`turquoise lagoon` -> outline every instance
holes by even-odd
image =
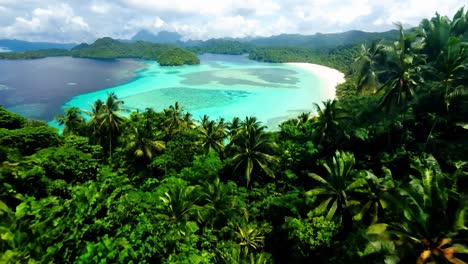
[[[310,112],[314,103],[325,99],[324,85],[318,76],[314,76],[304,70],[293,66],[282,64],[262,63],[250,60],[242,56],[205,54],[200,56],[201,64],[194,66],[160,67],[156,62],[146,62],[146,66],[136,72],[137,77],[124,84],[76,96],[62,106],[62,108],[75,107],[90,110],[91,105],[98,99],[104,100],[109,92],[114,92],[124,103],[125,108],[132,110],[143,110],[147,108],[152,108],[157,111],[161,111],[177,101],[185,111],[190,112],[196,120],[207,114],[212,120],[222,118],[229,120],[235,117],[255,116],[271,129],[276,129],[278,124],[285,120],[298,116],[301,112]]]

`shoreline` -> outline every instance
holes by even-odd
[[[336,86],[340,84],[345,82],[345,74],[333,68],[328,67],[316,64],[300,62],[286,62],[285,65],[289,65],[295,67],[300,68],[310,73],[320,79],[323,84],[324,82],[325,88],[323,94],[323,100],[334,99],[336,98]]]

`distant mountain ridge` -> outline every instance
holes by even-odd
[[[150,42],[140,41],[130,43],[117,40],[107,37],[98,39],[92,44],[84,43],[77,45],[70,50],[66,49],[49,49],[35,50],[20,52],[14,52],[0,53],[0,59],[31,59],[60,56],[66,56],[99,59],[138,58],[148,60],[156,60],[162,66],[191,65],[200,63],[199,59],[193,52],[175,45],[154,43]]]
[[[283,48],[290,49],[306,49],[298,53],[303,55],[304,51],[311,52],[315,49],[315,53],[319,50],[326,51],[324,50],[340,47],[349,47],[358,45],[362,43],[369,43],[376,41],[393,42],[397,37],[397,30],[383,32],[376,32],[350,31],[341,33],[308,35],[292,34],[285,34],[268,37],[248,38],[237,38],[211,39],[204,41],[189,41],[180,43],[181,46],[198,54],[206,53],[229,54],[244,54],[254,52],[259,50]],[[282,52],[275,50],[275,56]],[[295,53],[299,50],[294,50]]]
[[[370,42],[382,39],[395,39],[397,35],[397,31],[393,30],[382,32],[367,32],[358,30],[354,30],[338,33],[317,33],[313,35],[289,34],[283,34],[266,37],[223,38],[201,41],[203,40],[194,40],[182,41],[183,36],[174,32],[162,31],[156,34],[144,30],[137,33],[130,41],[142,40],[152,42],[177,44],[185,47],[204,46],[211,46],[217,42],[222,42],[245,43],[250,46],[271,47],[287,46],[296,47],[322,47],[333,46],[350,45],[365,42]]]
[[[0,39],[0,47],[12,52],[19,52],[35,50],[50,49],[70,49],[77,45],[76,43],[69,43],[63,44],[59,43],[37,42],[32,42],[20,40],[12,39]]]
[[[350,45],[384,39],[391,40],[396,38],[397,34],[397,30],[392,30],[384,32],[367,32],[356,30],[348,31],[340,33],[326,33],[328,34],[317,33],[313,35],[289,34],[283,34],[267,37],[222,38],[205,40],[194,40],[182,41],[183,37],[180,33],[165,31],[160,31],[156,35],[146,30],[141,30],[134,35],[131,39],[123,40],[119,40],[122,42],[133,42],[142,41],[165,44],[171,44],[186,48],[193,47],[207,47],[215,52],[220,44],[225,45],[236,46],[237,51],[244,51],[254,46],[265,47],[324,47],[346,45]],[[0,39],[0,47],[3,52],[9,51],[14,52],[33,51],[47,49],[63,49],[70,50],[78,44],[72,43],[63,44],[59,43],[37,42],[32,42],[13,39]]]
[[[154,34],[146,30],[142,30],[138,32],[129,40],[133,42],[136,41],[143,41],[160,43],[165,44],[173,44],[181,42],[183,36],[176,32],[162,31],[156,34]]]
[[[198,54],[205,53],[225,54],[238,55],[248,53],[255,47],[253,44],[238,41],[219,39],[211,39],[206,41],[202,41],[183,43],[183,47],[184,47]]]
[[[243,39],[238,39],[238,41],[245,42],[259,46],[291,46],[314,47],[336,46],[345,45],[350,45],[365,42],[370,42],[382,39],[395,39],[397,36],[398,30],[393,30],[382,32],[368,32],[355,30],[339,33],[326,33],[328,34],[317,33],[313,35],[287,34],[276,35],[269,37],[263,37],[245,40]]]

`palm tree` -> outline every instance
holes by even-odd
[[[165,142],[159,139],[163,138],[162,132],[158,131],[154,128],[155,122],[154,123],[155,112],[151,108],[147,108],[144,113],[140,114],[135,114],[131,116],[130,130],[127,132],[126,141],[127,139],[126,149],[135,155],[136,158],[143,160],[147,162],[152,160],[154,154],[161,152],[165,149]]]
[[[150,130],[144,128],[142,129],[137,126],[136,125],[128,136],[128,142],[126,148],[129,151],[134,154],[136,158],[145,160],[146,161],[151,161],[155,153],[162,152],[165,148],[165,142],[161,140],[156,140],[157,136],[153,136]],[[161,133],[157,134],[161,136]]]
[[[238,230],[235,233],[239,241],[239,245],[241,246],[242,251],[244,255],[248,255],[250,249],[251,250],[258,250],[263,247],[264,243],[264,237],[258,229],[254,226],[248,225],[250,224],[246,224],[244,225],[238,226]]]
[[[406,36],[402,24],[397,24],[399,31],[399,40],[395,42],[391,49],[387,53],[390,68],[387,73],[390,77],[380,89],[385,91],[380,103],[380,107],[387,111],[396,107],[406,108],[408,104],[415,95],[415,90],[423,81],[421,74],[420,60],[423,58],[415,53],[423,48],[423,41],[419,40],[415,41],[413,36]]]
[[[305,124],[311,120],[311,114],[310,112],[306,113],[304,113],[306,112],[302,113],[297,117],[297,121],[296,125],[299,126],[301,126]]]
[[[319,104],[314,104],[316,108],[317,114],[314,118],[312,126],[315,130],[319,136],[321,142],[325,142],[329,144],[335,141],[343,135],[343,132],[340,126],[340,121],[348,118],[348,116],[342,112],[336,100],[328,100],[323,102],[323,108],[318,105]]]
[[[262,130],[266,127],[260,125],[260,124],[254,117],[250,118],[247,117],[243,122],[236,135],[231,142],[231,147],[234,151],[234,155],[232,159],[233,164],[235,164],[234,173],[243,170],[243,174],[245,178],[247,186],[248,186],[251,180],[251,175],[256,168],[260,168],[265,174],[271,177],[275,177],[273,170],[269,167],[279,162],[278,158],[270,154],[276,149],[276,143]]]
[[[187,113],[184,114],[183,118],[184,126],[189,129],[191,129],[195,128],[196,124],[196,120],[192,118],[192,114],[191,114],[187,112]]]
[[[100,116],[100,130],[104,132],[107,137],[108,143],[109,155],[112,160],[112,143],[116,141],[117,138],[121,132],[121,126],[124,122],[125,118],[120,115],[121,110],[122,111],[121,107],[124,102],[118,99],[114,92],[109,93],[107,98],[106,103],[103,107],[102,113]]]
[[[309,173],[308,175],[320,183],[320,186],[306,192],[306,196],[316,197],[316,201],[320,204],[316,207],[315,211],[321,214],[326,212],[327,219],[337,218],[338,222],[342,222],[342,220],[346,220],[349,222],[350,219],[343,219],[343,216],[350,218],[351,213],[350,208],[351,205],[358,202],[351,200],[349,196],[365,186],[366,182],[365,178],[355,177],[356,173],[353,169],[355,162],[354,155],[351,153],[336,151],[335,155],[332,159],[330,163],[322,163],[328,173],[328,177],[324,178],[314,173]]]
[[[451,31],[453,35],[458,36],[464,36],[468,31],[468,12],[465,12],[464,6],[456,12],[451,22]]]
[[[466,44],[463,40],[463,36],[468,30],[468,22],[465,18],[466,15],[462,7],[455,15],[452,21],[447,17],[438,14],[430,20],[425,19],[420,23],[421,35],[424,39],[425,46],[423,52],[427,57],[432,66],[431,76],[443,81],[445,92],[444,98],[448,110],[452,100],[457,97],[463,94],[464,89],[463,84],[467,83],[466,76],[459,74],[467,69],[468,49]]]
[[[440,16],[437,12],[436,16],[430,19],[423,19],[419,26],[420,34],[424,39],[425,44],[422,51],[428,56],[428,61],[430,62],[438,60],[439,56],[443,55],[447,45],[450,41],[450,39],[456,39],[463,40],[464,35],[468,32],[468,18],[467,20],[468,13],[465,12],[463,7],[457,11],[452,20],[445,16]]]
[[[182,111],[183,111],[178,102],[177,101],[174,105],[170,105],[168,109],[164,109],[164,112],[166,116],[166,120],[164,123],[168,132],[169,135],[173,135],[181,126],[183,122]]]
[[[262,233],[261,229],[255,224],[249,222],[249,213],[245,210],[242,216],[229,223],[230,226],[233,230],[233,232],[238,241],[241,248],[241,251],[244,257],[248,256],[252,251],[257,251],[261,249],[264,245],[265,238]]]
[[[445,87],[444,98],[447,110],[449,110],[450,106],[455,99],[467,94],[466,84],[468,80],[468,75],[463,76],[462,72],[467,70],[468,66],[468,46],[459,39],[454,38],[449,40],[446,49],[439,58],[437,68],[443,76],[441,76]]]
[[[81,130],[85,124],[85,120],[82,115],[83,112],[78,108],[76,107],[71,107],[73,108],[69,108],[65,109],[65,116],[61,115],[56,116],[55,118],[60,125],[64,125],[64,128],[63,133],[66,134],[78,134],[82,131]]]
[[[256,131],[261,132],[267,127],[265,126],[264,126],[258,121],[256,117],[246,117],[240,124],[240,126],[238,130],[238,134],[242,134],[242,133],[246,134],[255,133]]]
[[[237,133],[241,125],[241,121],[239,117],[234,117],[232,121],[227,123],[226,127],[228,131],[228,135],[231,140]]]
[[[465,263],[455,256],[456,252],[466,251],[465,246],[454,244],[460,233],[461,241],[466,240],[467,226],[466,212],[468,208],[467,199],[456,191],[456,178],[448,177],[442,173],[436,160],[431,156],[427,156],[422,159],[414,161],[412,167],[419,172],[420,177],[413,177],[408,186],[404,186],[399,191],[402,202],[405,206],[399,206],[401,213],[395,222],[375,224],[369,228],[368,234],[372,237],[385,241],[391,240],[396,245],[402,247],[401,252],[407,252],[409,256],[402,256],[404,262],[414,261],[418,264],[431,263],[436,260],[446,261],[450,263],[461,264]]]
[[[364,43],[361,47],[361,52],[359,57],[354,61],[359,61],[361,65],[360,70],[358,82],[358,89],[362,91],[362,90],[366,90],[375,93],[379,82],[376,70],[376,66],[377,62],[381,60],[383,56],[383,52],[384,46],[379,43],[381,42],[373,42],[369,48]]]
[[[208,217],[212,227],[217,223],[220,223],[220,226],[224,226],[224,225],[233,213],[235,206],[235,202],[232,195],[232,188],[227,184],[222,183],[219,178],[216,178],[213,183],[205,183],[203,187],[204,191],[204,200],[206,204],[204,206],[205,212],[204,221]]]
[[[124,110],[120,107],[123,105],[123,101],[119,100],[118,99],[114,92],[109,93],[105,103],[99,99],[92,105],[92,110],[84,112],[91,117],[88,122],[91,129],[91,134],[90,139],[99,144],[104,148],[108,147],[109,156],[112,160],[112,154],[113,142],[116,142],[117,138],[121,132],[121,127],[125,120],[125,118],[119,114]]]
[[[211,121],[205,120],[199,128],[199,131],[201,135],[201,144],[207,154],[211,149],[219,153],[222,153],[224,149],[224,141],[226,137],[226,133],[224,125],[220,124],[213,120]]]
[[[208,115],[205,114],[201,119],[201,122],[200,122],[202,126],[205,126],[208,122],[209,124],[210,119]]]
[[[189,186],[187,187],[179,185],[176,185],[166,192],[159,198],[163,203],[163,210],[157,216],[167,220],[172,223],[178,223],[188,221],[191,216],[197,211],[197,207],[196,203],[200,200],[201,197],[198,192],[199,189],[198,186]]]
[[[264,252],[260,252],[258,253],[252,252],[245,256],[242,249],[239,245],[233,245],[229,247],[229,252],[221,252],[220,256],[221,258],[220,263],[229,264],[264,264],[273,263],[270,255]]]
[[[428,61],[436,61],[440,55],[444,48],[448,40],[451,35],[451,25],[450,21],[447,17],[436,14],[436,16],[429,20],[427,19],[423,19],[420,24],[419,28],[420,32],[419,34],[423,37],[425,42],[425,46],[423,47],[422,52],[427,55]]]
[[[377,223],[384,210],[387,209],[389,203],[393,201],[393,195],[389,192],[395,190],[396,186],[395,182],[392,176],[391,171],[384,167],[385,176],[380,178],[375,175],[369,171],[364,171],[365,177],[367,184],[361,189],[357,190],[357,197],[359,196],[363,197],[359,201],[360,208],[357,214],[353,215],[353,220],[360,221],[366,217],[370,219],[370,223],[373,224]]]
[[[85,112],[90,118],[88,122],[89,126],[91,130],[90,139],[96,143],[98,144],[102,144],[101,140],[102,136],[100,135],[101,129],[102,116],[104,109],[104,102],[100,99],[99,99],[95,101],[95,103],[91,106],[92,110],[90,111],[85,111]]]

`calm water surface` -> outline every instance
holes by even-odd
[[[142,62],[135,60],[119,60],[111,61],[64,57],[55,57],[32,60],[0,60],[0,104],[13,111],[29,118],[34,118],[44,120],[50,120],[57,114],[62,113],[62,106],[74,96],[126,83],[136,76],[135,71],[145,66]]]
[[[273,130],[281,121],[307,111],[312,111],[312,102],[318,102],[325,98],[320,79],[296,67],[282,64],[261,63],[249,60],[244,56],[204,54],[200,56],[201,64],[193,66],[163,67],[154,62],[134,60],[124,60],[106,61],[65,57],[15,61],[0,61],[0,103],[11,110],[29,117],[50,120],[65,108],[74,106],[89,110],[92,103],[98,99],[105,99],[109,92],[115,92],[125,103],[126,108],[133,110],[151,107],[159,111],[178,101],[184,109],[192,113],[195,119],[207,114],[212,118],[222,118],[230,119],[234,117],[256,116]]]

